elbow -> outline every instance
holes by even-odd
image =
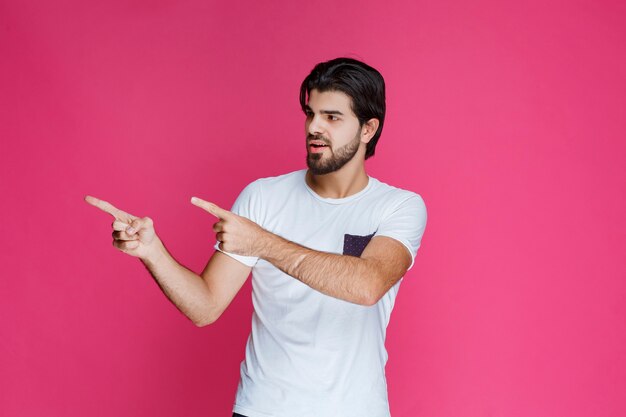
[[[376,305],[381,298],[383,294],[376,288],[372,288],[362,293],[356,303],[363,306],[370,307]]]
[[[213,324],[219,318],[220,314],[208,314],[206,315],[195,319],[191,319],[194,324],[198,327],[204,327]]]
[[[201,328],[209,325],[213,323],[215,321],[209,320],[192,320],[194,324],[197,327]]]
[[[370,307],[376,305],[397,280],[391,279],[387,272],[376,263],[371,263],[368,267],[368,272],[360,283],[360,288],[361,290],[356,303],[363,306]]]
[[[362,298],[359,303],[360,304],[364,306],[369,307],[376,305],[378,301],[383,297],[377,294],[373,293],[367,295],[363,297]]]
[[[382,279],[375,281],[364,290],[358,302],[358,304],[369,307],[376,305],[389,289],[390,288],[380,283],[386,282]]]
[[[193,322],[197,327],[201,328],[209,325],[214,323],[217,320],[213,319],[203,319],[201,320],[194,320]]]

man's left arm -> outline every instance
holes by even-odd
[[[322,252],[313,250],[264,231],[266,233],[262,238],[265,244],[260,246],[259,257],[263,258],[284,272],[311,287],[327,295],[354,303],[369,306],[374,305],[404,274],[411,264],[411,256],[406,247],[395,239],[384,236],[374,236],[359,257]]]
[[[385,236],[374,236],[359,257],[317,251],[287,240],[264,229],[250,220],[201,199],[195,199],[192,203],[216,216],[219,220],[213,227],[220,249],[226,252],[247,256],[255,256],[266,260],[287,274],[297,279],[321,293],[353,303],[370,306],[376,303],[404,274],[412,265],[412,255],[406,246],[396,239]]]

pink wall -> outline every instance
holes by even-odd
[[[178,260],[199,273],[213,250],[212,218],[188,202],[194,194],[229,207],[243,186],[254,179],[304,168],[303,119],[297,101],[299,83],[316,62],[341,55],[357,56],[381,70],[388,84],[388,117],[376,157],[368,163],[370,175],[423,195],[429,211],[429,224],[415,266],[404,280],[388,332],[390,401],[393,417],[556,416],[626,416],[626,219],[626,8],[621,1],[430,1],[340,2],[92,1],[5,1],[0,1],[0,240],[0,416],[229,416],[252,312],[248,284],[217,324],[199,330],[169,303],[140,263],[111,247],[110,218],[82,201],[85,193],[101,197],[132,213],[153,218],[159,234]]]

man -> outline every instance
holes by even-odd
[[[364,161],[373,155],[382,130],[385,114],[385,82],[378,71],[354,59],[340,58],[318,64],[301,84],[300,102],[306,117],[305,126],[308,169],[254,181],[243,190],[229,211],[194,196],[191,202],[219,218],[213,229],[216,233],[216,250],[200,277],[176,262],[155,233],[152,220],[148,217],[138,218],[115,208],[108,203],[88,196],[86,201],[113,215],[113,243],[119,249],[142,260],[169,299],[198,326],[210,324],[219,317],[252,272],[254,314],[233,411],[235,416],[258,417],[277,416],[345,417],[390,416],[384,369],[387,357],[384,345],[386,328],[401,279],[413,264],[426,224],[426,208],[420,195],[384,184],[366,174]]]

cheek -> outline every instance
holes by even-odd
[[[340,132],[337,132],[338,136],[336,137],[341,137],[341,140],[343,144],[348,143],[353,141],[354,139],[358,134],[358,129],[355,129],[352,127],[345,126],[347,127],[342,128]]]

